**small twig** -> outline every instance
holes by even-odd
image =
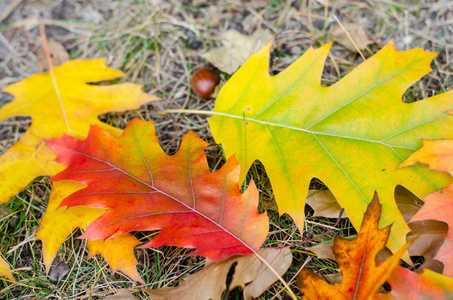
[[[308,256],[307,258],[299,269],[296,273],[291,279],[289,282],[291,283],[297,276],[304,267],[311,261],[312,257],[313,256]]]
[[[338,229],[337,228],[329,225],[322,224],[320,223],[307,220],[305,220],[305,222],[310,224],[322,227],[328,228],[334,230]]]
[[[328,279],[321,271],[317,266],[312,266],[316,269],[316,273],[322,277],[327,283],[332,284]]]
[[[251,247],[248,249],[251,249],[255,255],[262,263],[266,265],[266,266],[279,280],[284,286],[288,293],[291,297],[293,300],[297,300],[298,299],[297,297],[291,289],[288,284],[278,273],[259,253],[252,248]]]

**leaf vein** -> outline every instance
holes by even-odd
[[[353,185],[360,194],[365,202],[366,202],[367,198],[363,195],[361,191],[355,183],[350,177],[346,171],[345,173],[345,171],[339,163],[327,149],[324,145],[318,138],[314,133],[314,136],[318,142],[324,150],[330,157],[332,160]]]

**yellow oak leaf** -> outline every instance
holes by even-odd
[[[9,266],[8,262],[1,257],[0,258],[0,276],[2,276],[9,279],[14,280],[14,278],[10,270],[10,266]]]
[[[62,166],[54,161],[55,155],[45,143],[44,139],[53,139],[62,137],[64,133],[80,138],[85,138],[91,125],[97,125],[115,135],[119,135],[122,131],[100,121],[97,117],[103,113],[137,108],[144,103],[158,99],[157,97],[143,93],[140,85],[126,83],[111,85],[94,85],[89,83],[115,79],[125,75],[120,71],[107,68],[104,58],[91,60],[74,60],[54,68],[53,72],[41,73],[5,87],[2,91],[13,95],[15,99],[0,109],[0,122],[14,116],[32,116],[32,123],[22,138],[13,146],[0,156],[0,179],[2,183],[0,190],[0,202],[6,202],[13,196],[26,187],[29,182],[38,176],[53,175],[62,170]]]
[[[444,112],[453,108],[453,92],[449,91],[415,103],[403,103],[402,98],[404,91],[430,70],[430,62],[437,54],[418,49],[399,52],[391,43],[334,84],[327,87],[320,85],[324,63],[328,55],[330,44],[315,49],[309,48],[302,57],[276,76],[269,75],[270,42],[265,47],[253,55],[232,77],[222,89],[217,99],[209,124],[216,142],[221,144],[227,157],[235,154],[241,165],[241,180],[245,178],[248,169],[256,159],[262,162],[270,179],[280,213],[287,213],[293,218],[299,228],[303,230],[305,201],[311,179],[317,178],[327,185],[356,228],[360,228],[366,208],[377,190],[383,205],[383,213],[380,222],[381,227],[393,224],[388,246],[393,252],[403,246],[409,229],[397,207],[394,197],[395,187],[401,184],[420,198],[449,184],[451,176],[418,166],[397,168],[410,154],[422,146],[420,138],[453,138],[453,118]]]
[[[67,209],[64,207],[57,209],[64,198],[81,189],[85,188],[85,184],[69,181],[63,181],[59,182],[55,182],[52,188],[47,209],[41,220],[39,229],[36,238],[42,241],[43,259],[48,273],[50,266],[56,255],[58,250],[65,240],[77,227],[85,228],[104,213],[106,209],[91,208],[83,206],[74,207]],[[120,270],[134,280],[143,282],[135,267],[137,263],[133,248],[141,242],[129,233],[123,236],[104,241],[100,240],[88,241],[87,245],[89,252],[89,258],[97,254],[101,254],[109,264],[113,270]]]
[[[124,235],[103,241],[104,240],[98,240],[88,241],[87,245],[89,252],[88,259],[97,254],[101,254],[111,267],[113,271],[121,271],[130,277],[132,279],[144,283],[136,268],[137,262],[134,251],[134,247],[141,243],[136,237],[129,233]]]

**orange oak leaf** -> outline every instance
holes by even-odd
[[[77,182],[65,181],[55,182],[52,188],[47,209],[41,220],[39,229],[35,239],[42,240],[43,259],[48,273],[58,250],[66,239],[77,227],[84,228],[103,214],[106,210],[80,206],[67,209],[63,208],[58,208],[63,199],[78,190],[82,189],[86,186]],[[102,240],[87,241],[87,247],[89,251],[89,258],[97,254],[101,254],[105,259],[113,270],[119,270],[134,280],[142,282],[141,276],[136,269],[137,260],[132,249],[141,242],[129,233],[120,237],[103,242]]]
[[[375,298],[380,299],[399,299],[404,300],[409,299],[414,300],[418,299],[423,300],[432,300],[453,299],[453,278],[448,277],[429,270],[425,269],[423,274],[419,274],[411,271],[400,266],[398,266],[386,280],[391,285],[391,292],[386,294],[375,295]]]
[[[65,199],[60,205],[70,207],[81,205],[96,208],[109,209],[106,213],[89,225],[82,237],[90,239],[105,239],[136,230],[161,230],[160,234],[142,247],[158,247],[164,244],[197,249],[192,253],[202,255],[213,260],[222,260],[234,255],[251,254],[261,246],[268,232],[268,221],[267,214],[257,214],[258,194],[255,184],[251,183],[247,190],[241,195],[238,182],[240,169],[234,157],[230,158],[221,169],[214,173],[209,171],[204,150],[208,145],[191,131],[184,137],[179,151],[174,156],[168,156],[159,145],[152,122],[132,120],[125,129],[122,136],[117,138],[97,126],[93,126],[86,140],[81,141],[69,136],[47,142],[58,155],[57,161],[67,166],[65,170],[53,177],[52,181],[71,180],[85,184],[86,188],[76,192]]]
[[[440,261],[444,264],[443,274],[447,276],[453,277],[453,184],[444,189],[440,192],[433,192],[424,198],[426,202],[422,207],[413,217],[410,221],[421,221],[430,219],[444,222],[448,224],[448,231],[446,239],[442,245],[434,258]],[[419,150],[411,155],[401,166],[402,167],[414,164],[418,162],[424,164],[428,164],[430,169],[448,172],[453,175],[453,140],[423,140],[423,147]]]
[[[92,60],[73,60],[53,69],[53,73],[41,73],[8,86],[1,91],[13,95],[15,99],[0,109],[0,122],[14,116],[32,116],[32,123],[22,138],[14,145],[0,156],[0,202],[5,202],[26,187],[29,182],[38,176],[53,175],[62,170],[62,166],[54,161],[55,155],[45,143],[44,139],[55,139],[67,134],[80,138],[85,138],[89,130],[91,124],[98,125],[113,134],[119,135],[122,131],[98,120],[99,115],[108,112],[125,110],[137,108],[144,103],[158,99],[157,97],[143,93],[140,85],[126,83],[111,85],[94,85],[89,83],[115,79],[125,75],[120,71],[107,68],[104,58]]]
[[[357,237],[353,239],[346,239],[335,236],[333,251],[342,273],[342,283],[331,285],[326,282],[317,275],[306,269],[302,270],[297,277],[297,281],[300,288],[304,295],[304,299],[369,299],[386,280],[398,265],[400,258],[410,245],[409,243],[400,249],[383,263],[377,266],[375,259],[378,252],[385,247],[387,241],[391,230],[391,225],[381,229],[377,229],[381,215],[381,206],[376,193],[365,213],[363,222],[359,233]]]

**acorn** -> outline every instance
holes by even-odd
[[[191,81],[191,86],[195,93],[202,98],[206,100],[210,99],[214,91],[216,86],[218,85],[220,81],[218,76],[215,72],[208,68],[203,68],[196,70],[193,74]]]

